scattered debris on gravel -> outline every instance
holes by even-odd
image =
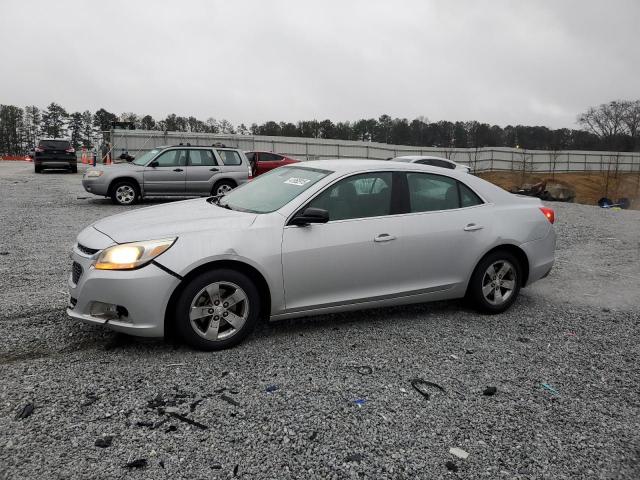
[[[0,161],[0,248],[8,253],[0,258],[0,479],[103,478],[279,478],[498,478],[640,478],[640,405],[638,401],[640,317],[640,211],[614,210],[567,203],[555,203],[558,244],[556,266],[548,278],[523,290],[514,307],[503,315],[482,316],[455,301],[338,314],[262,325],[241,345],[228,351],[199,352],[173,342],[123,337],[104,329],[71,321],[65,313],[69,255],[78,231],[103,216],[129,211],[97,196],[81,200],[80,176],[52,171],[35,176],[32,164]],[[416,385],[431,396],[429,403],[411,382],[413,378],[435,383]],[[465,460],[449,453],[452,446],[470,454]],[[498,394],[486,398],[479,393],[494,385]],[[96,441],[113,437],[109,447],[100,447]],[[160,204],[160,199],[134,208]],[[20,419],[28,404],[32,412]],[[224,394],[242,406],[220,398]]]

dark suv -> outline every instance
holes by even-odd
[[[34,151],[34,156],[33,160],[36,173],[40,173],[44,168],[68,168],[73,173],[77,173],[77,159],[75,151],[69,140],[63,139],[41,139]]]

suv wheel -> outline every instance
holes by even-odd
[[[130,205],[134,204],[138,201],[140,196],[138,186],[134,182],[126,180],[128,181],[121,181],[114,184],[111,190],[111,199],[114,204],[125,205]]]
[[[497,251],[488,255],[479,262],[471,278],[468,289],[468,295],[477,309],[483,312],[492,314],[504,312],[516,301],[521,285],[521,269],[518,259],[510,253],[505,251]]]
[[[34,165],[34,169],[35,173],[41,173],[42,171],[42,166],[40,165]]]
[[[71,173],[77,173],[78,169],[77,170],[77,165],[71,165],[70,170]]]
[[[219,350],[237,345],[252,331],[257,321],[260,309],[260,303],[258,291],[254,283],[245,275],[237,271],[228,269],[221,269],[203,273],[192,280],[181,293],[176,304],[175,316],[177,332],[189,345],[202,350]]]
[[[236,187],[235,183],[229,180],[222,180],[215,183],[212,191],[212,195],[215,196],[224,195],[228,193]]]

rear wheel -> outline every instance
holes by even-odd
[[[34,169],[35,173],[41,173],[42,171],[42,166],[40,165],[34,165]]]
[[[245,275],[234,270],[221,269],[204,273],[193,279],[186,287],[178,299],[175,312],[176,328],[181,337],[190,345],[201,350],[219,350],[237,345],[252,331],[256,324],[260,309],[260,301],[258,291],[254,283]]]
[[[236,184],[229,180],[222,180],[215,183],[212,192],[212,196],[221,196],[226,194],[235,188]]]
[[[518,296],[521,285],[521,267],[517,258],[509,252],[499,250],[488,255],[479,262],[472,276],[468,289],[468,296],[478,310],[487,313],[500,313],[508,309],[514,302]]]
[[[70,168],[70,172],[73,173],[77,173],[78,169],[77,171],[77,165],[71,165]]]
[[[138,201],[140,196],[138,186],[134,183],[130,181],[121,181],[112,186],[111,193],[111,199],[114,204],[125,205],[130,205],[134,204]]]

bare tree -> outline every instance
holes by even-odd
[[[640,100],[633,101],[624,101],[624,114],[622,120],[626,128],[627,132],[631,137],[635,139],[640,133]]]
[[[624,133],[626,128],[625,119],[627,108],[626,101],[613,101],[607,104],[602,104],[597,107],[591,107],[584,113],[578,116],[577,122],[588,131],[602,138],[607,143],[608,148],[612,148],[614,139],[617,135]]]

